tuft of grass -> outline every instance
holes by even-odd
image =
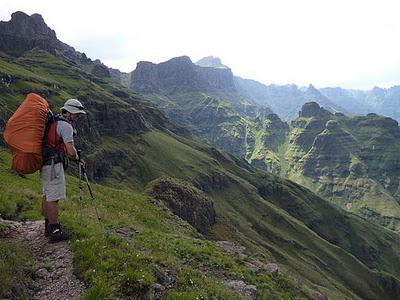
[[[32,265],[31,256],[24,243],[8,241],[0,239],[0,299],[30,299],[29,286],[32,280],[33,269]]]

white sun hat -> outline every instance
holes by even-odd
[[[76,114],[86,114],[86,113],[82,104],[79,100],[75,99],[70,99],[65,102],[63,107],[60,109],[63,109],[71,113]]]

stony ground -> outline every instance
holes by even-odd
[[[7,227],[4,233],[5,238],[26,241],[35,261],[34,271],[35,270],[33,286],[31,288],[32,292],[31,299],[49,300],[66,299],[72,300],[79,299],[85,289],[84,284],[74,275],[73,268],[73,254],[69,246],[68,242],[49,243],[47,238],[44,235],[44,222],[36,221],[19,222],[2,220],[0,218],[0,223],[4,223]]]

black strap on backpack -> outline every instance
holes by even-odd
[[[56,121],[56,117],[54,113],[50,110],[49,111],[47,115],[47,119],[45,125],[45,129],[42,140],[42,150],[45,145],[47,138],[50,125]]]
[[[65,170],[68,168],[69,162],[68,157],[63,152],[59,152],[56,148],[50,148],[46,146],[46,141],[48,136],[49,130],[51,124],[58,121],[62,121],[66,122],[70,124],[70,121],[62,116],[61,114],[57,115],[56,115],[51,111],[49,111],[45,127],[45,131],[43,136],[42,145],[42,156],[43,160],[42,164],[45,165],[52,165],[57,163],[62,162]]]

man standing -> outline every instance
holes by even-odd
[[[41,176],[43,187],[42,214],[45,218],[45,235],[49,236],[50,242],[56,242],[66,240],[70,237],[70,232],[63,226],[58,221],[59,210],[58,201],[66,198],[66,187],[64,171],[67,165],[68,159],[75,160],[79,160],[77,151],[74,145],[74,130],[72,123],[77,121],[81,115],[86,114],[80,101],[73,99],[68,99],[61,109],[61,114],[56,116],[55,121],[48,126],[46,138],[43,149],[43,165],[41,169]]]

